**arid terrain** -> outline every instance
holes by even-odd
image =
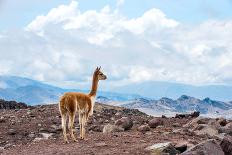
[[[213,119],[198,117],[195,115],[177,115],[176,117],[168,118],[164,116],[160,118],[155,118],[137,110],[129,109],[118,107],[110,106],[99,103],[95,105],[94,115],[89,120],[87,126],[87,140],[81,140],[78,138],[78,142],[72,142],[69,136],[70,144],[64,144],[63,140],[59,113],[57,104],[51,105],[44,105],[32,107],[22,106],[2,106],[0,110],[0,154],[7,155],[20,155],[30,154],[34,155],[57,154],[64,155],[81,154],[97,154],[101,155],[108,154],[113,154],[117,155],[126,154],[136,155],[149,154],[178,154],[182,153],[186,155],[195,154],[210,154],[211,150],[213,153],[231,155],[232,140],[230,135],[232,134],[232,121],[221,119]],[[79,137],[78,116],[77,114],[75,124],[76,136]],[[164,143],[154,147],[149,147],[158,143]],[[200,146],[195,146],[200,143]]]

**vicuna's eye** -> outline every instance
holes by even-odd
[[[103,75],[103,73],[98,74],[101,75]]]

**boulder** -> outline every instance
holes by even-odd
[[[159,118],[153,118],[155,119],[151,119],[148,123],[149,127],[152,128],[157,128],[155,127],[160,126],[164,124],[163,120]]]
[[[232,136],[228,136],[224,137],[220,145],[225,154],[226,155],[231,155],[232,153]]]
[[[182,153],[187,150],[187,146],[188,142],[180,142],[175,145],[175,149],[177,150],[181,153]]]
[[[211,139],[210,139],[192,147],[186,151],[181,154],[182,155],[224,155],[224,153],[221,147],[217,144],[215,140]]]
[[[103,133],[107,133],[116,132],[121,132],[125,130],[121,127],[114,125],[108,124],[104,126],[103,129]]]
[[[140,128],[139,126],[137,130],[141,132],[143,132],[150,131],[150,127],[147,125],[141,125]]]
[[[164,154],[175,155],[179,153],[180,153],[180,152],[176,150],[174,146],[173,146],[171,142],[168,142],[164,143],[158,143],[153,145],[146,148],[144,149],[147,151],[151,152],[152,155],[160,155]]]
[[[227,124],[226,125],[226,126],[219,128],[219,133],[224,133],[228,134],[232,136],[232,122],[231,122]]]
[[[124,129],[124,130],[128,130],[132,128],[133,124],[133,122],[130,118],[126,117],[122,117],[122,118],[117,120],[115,123],[115,125],[120,127]]]
[[[198,117],[192,120],[183,126],[184,127],[189,128],[193,128],[191,129],[195,128],[200,124],[208,124],[208,123],[210,119],[209,118],[205,118],[200,116],[201,117]]]
[[[218,130],[217,130],[214,128],[210,126],[207,125],[202,128],[199,129],[201,130],[198,130],[194,131],[195,134],[201,136],[205,136],[206,135],[211,138],[215,136],[216,135],[218,135]]]
[[[227,121],[227,120],[223,118],[220,118],[216,121],[222,126],[226,126],[228,122]]]

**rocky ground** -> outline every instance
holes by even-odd
[[[93,116],[89,119],[87,127],[87,140],[82,140],[78,139],[78,142],[72,142],[71,139],[69,144],[63,144],[60,122],[60,116],[57,105],[45,105],[33,107],[13,108],[0,108],[0,154],[8,155],[21,154],[34,154],[38,155],[53,154],[97,154],[101,155],[108,154],[131,154],[135,155],[152,154],[177,154],[192,155],[197,154],[214,155],[231,155],[232,149],[232,121],[221,119],[213,119],[198,117],[197,112],[190,115],[178,115],[174,118],[168,118],[164,116],[160,118],[155,118],[147,115],[137,110],[128,109],[100,104],[96,104]],[[75,124],[76,137],[79,137],[78,116],[77,114]]]

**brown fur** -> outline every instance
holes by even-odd
[[[66,93],[61,97],[59,105],[59,109],[61,114],[62,122],[62,127],[64,139],[65,142],[68,143],[68,141],[66,133],[66,124],[67,114],[69,117],[69,125],[68,125],[70,133],[71,136],[74,141],[77,141],[73,133],[73,126],[76,112],[78,111],[79,113],[80,136],[81,139],[85,139],[85,126],[89,116],[91,116],[93,112],[94,103],[94,99],[93,102],[91,99],[95,98],[97,90],[99,80],[105,80],[106,76],[100,71],[100,68],[97,68],[94,73],[93,75],[93,79],[92,88],[89,94],[87,94],[76,92],[70,92]]]

